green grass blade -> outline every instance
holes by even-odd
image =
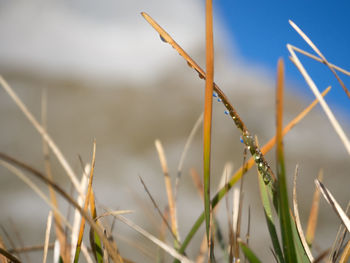
[[[277,191],[276,195],[279,215],[281,232],[282,238],[283,250],[286,262],[291,263],[299,262],[297,260],[295,248],[293,238],[293,232],[288,199],[286,176],[285,164],[284,159],[282,127],[283,107],[283,99],[284,77],[284,66],[283,61],[281,58],[278,62],[277,87],[276,102],[276,135],[277,147],[276,151],[277,163]]]
[[[212,112],[213,89],[214,67],[214,60],[213,37],[213,28],[212,5],[212,0],[206,0],[206,70],[207,75],[205,89],[204,116],[204,121],[203,125],[204,127],[203,138],[204,150],[203,148],[204,174],[204,206],[206,226],[206,230],[208,245],[210,244],[210,217],[211,212],[210,197],[210,167],[211,145]]]
[[[261,175],[258,176],[260,190],[261,200],[263,205],[265,217],[266,219],[267,225],[272,243],[274,251],[276,255],[277,259],[279,263],[285,262],[282,250],[280,246],[279,238],[278,237],[275,224],[272,213],[271,204],[269,199],[268,186],[266,186]]]
[[[261,263],[261,262],[257,256],[255,254],[245,243],[241,242],[239,242],[241,248],[246,257],[250,263]]]

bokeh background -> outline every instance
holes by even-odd
[[[156,235],[161,221],[139,182],[141,175],[162,209],[167,205],[163,177],[154,144],[155,138],[162,141],[168,160],[171,178],[175,179],[177,165],[186,140],[195,122],[203,110],[204,82],[169,45],[163,43],[157,34],[139,14],[143,10],[155,18],[200,65],[205,66],[204,1],[193,0],[165,1],[154,0],[112,1],[4,1],[0,2],[0,72],[40,121],[42,91],[47,91],[48,131],[78,174],[82,174],[78,155],[86,162],[90,162],[93,138],[97,140],[97,154],[94,187],[98,203],[113,209],[131,209],[135,211],[129,218]],[[275,134],[274,106],[275,66],[279,57],[285,58],[287,84],[285,112],[285,124],[314,99],[312,94],[288,58],[286,44],[290,43],[311,51],[287,23],[290,18],[307,33],[330,61],[346,68],[350,68],[347,48],[350,44],[346,32],[348,4],[344,2],[311,4],[293,0],[293,6],[273,1],[268,3],[218,0],[215,4],[215,80],[228,96],[252,133],[257,135],[262,145]],[[314,188],[313,182],[322,167],[325,183],[344,208],[348,202],[349,166],[347,153],[321,109],[317,108],[285,138],[285,147],[290,183],[296,164],[300,166],[298,186],[300,213],[305,225]],[[0,173],[0,224],[10,233],[19,232],[25,246],[43,244],[46,218],[50,208],[22,182],[2,167]],[[4,90],[0,90],[1,151],[26,162],[43,171],[42,140]],[[239,140],[239,133],[219,103],[214,103],[212,186],[215,190],[226,162],[232,162],[237,169],[243,161],[243,146]],[[200,131],[195,138],[184,165],[179,195],[179,221],[181,236],[184,237],[202,210],[202,203],[188,174],[191,167],[202,173],[202,139]],[[256,172],[253,168],[245,180],[244,218],[250,205],[252,215],[251,246],[268,263],[272,257],[266,242],[267,231],[258,194]],[[333,85],[329,101],[345,130],[349,131],[347,98],[325,66],[303,57],[304,62],[320,89]],[[123,255],[137,262],[154,262],[155,246],[118,222],[114,233]],[[323,200],[321,206],[319,227],[316,237],[315,254],[332,245],[340,221]],[[52,161],[55,180],[69,192],[70,182],[53,155]],[[198,250],[203,228],[187,252],[192,259]],[[148,253],[144,254],[130,245],[130,241],[143,247]],[[226,227],[225,206],[221,206],[220,218]],[[35,263],[41,256],[40,252],[29,254]],[[274,152],[266,156],[273,166]],[[62,210],[67,212],[67,204],[60,199]],[[38,184],[46,191],[46,185]],[[17,247],[23,246],[16,240]]]

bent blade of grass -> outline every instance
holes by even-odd
[[[230,179],[228,183],[218,191],[216,195],[212,199],[212,203],[213,209],[217,205],[226,194],[235,184],[243,175],[243,171],[242,166]],[[316,99],[299,114],[284,128],[283,133],[283,137],[298,123],[318,104],[318,99]],[[204,213],[202,213],[197,219],[183,242],[179,252],[183,253],[194,235],[198,230],[204,220]],[[270,151],[276,142],[276,136],[272,137],[261,149],[262,153],[265,154]],[[247,172],[254,164],[255,160],[251,157],[247,163]],[[330,91],[331,87],[328,87],[324,92],[323,90],[322,96],[324,96]]]
[[[313,197],[312,204],[310,211],[307,227],[306,234],[306,240],[310,248],[311,248],[314,240],[315,234],[318,219],[318,215],[320,196],[320,191],[315,185],[315,189]],[[323,174],[323,170],[321,169],[318,176],[318,181],[319,179],[322,183]]]
[[[96,142],[94,139],[92,157],[90,174],[88,186],[88,190],[85,199],[84,206],[84,210],[87,214],[90,197],[90,196],[92,192],[92,186],[94,171],[96,152]],[[78,262],[81,248],[85,225],[85,218],[81,218],[80,228],[78,238],[76,245],[75,253],[73,262],[76,263]]]
[[[298,212],[297,193],[297,186],[296,188],[297,182],[298,170],[298,166],[297,164],[295,171],[293,183],[293,207],[295,219],[295,222],[298,233],[303,249],[305,252],[308,258],[309,262],[313,262],[314,260],[314,258],[312,254],[308,244],[305,237],[300,220],[299,211]]]
[[[310,53],[295,46],[291,45],[292,48],[299,53],[300,53],[308,57],[324,64],[325,64],[324,60]],[[350,72],[336,65],[332,64],[328,62],[328,65],[334,69],[348,76],[350,76]]]
[[[316,179],[315,182],[316,185],[320,190],[322,194],[331,207],[332,207],[347,229],[348,232],[350,232],[350,220],[349,218],[343,210],[330,192],[320,181]]]
[[[53,210],[58,215],[59,215],[63,223],[70,229],[72,229],[72,227],[69,222],[65,219],[64,215],[61,212],[57,207],[53,205],[49,198],[41,191],[39,187],[22,172],[14,166],[8,162],[3,160],[0,160],[0,165],[4,167],[14,174],[26,184]]]
[[[169,254],[182,262],[189,263],[194,262],[190,260],[186,257],[182,255],[174,249],[161,241],[154,236],[143,229],[142,228],[126,218],[120,215],[117,215],[116,218],[130,227],[151,241],[160,247],[164,250]]]
[[[9,262],[17,263],[21,263],[21,261],[16,257],[10,253],[6,250],[0,247],[0,255],[2,255],[8,259],[11,261]]]
[[[147,194],[151,200],[155,208],[162,219],[163,223],[167,226],[168,229],[175,241],[178,239],[173,231],[173,230],[169,224],[167,219],[161,211],[158,205],[154,199],[145,183],[141,177],[139,177],[142,184]]]
[[[165,184],[167,195],[169,210],[171,221],[171,228],[176,238],[175,239],[175,246],[178,247],[179,235],[178,228],[176,211],[175,206],[175,202],[172,190],[172,186],[171,181],[169,174],[168,169],[166,158],[163,147],[160,141],[161,140],[157,140],[156,139],[155,144],[158,154],[162,168],[162,169],[164,176]]]
[[[290,25],[296,30],[296,31],[305,41],[319,56],[323,61],[324,64],[329,68],[336,78],[340,84],[349,99],[350,97],[350,93],[343,82],[330,64],[326,59],[325,57],[311,40],[293,21],[289,20]]]
[[[0,237],[0,248],[2,248],[2,249],[6,250],[6,249],[5,245],[1,236]],[[5,257],[0,254],[0,262],[3,263],[7,263],[7,261],[6,257]],[[10,251],[9,253],[11,253]],[[13,253],[15,253],[14,251]]]
[[[254,156],[259,156],[258,160],[257,165],[261,164],[263,165],[258,166],[264,176],[266,182],[271,184],[271,180],[276,179],[271,169],[260,150],[254,143],[254,140],[243,121],[241,119],[237,112],[224,93],[218,86],[217,84],[213,82],[213,90],[217,93],[218,97],[222,100],[222,103],[227,110],[235,125],[240,131],[242,135],[244,144],[249,147],[250,153]],[[168,43],[186,60],[188,65],[196,71],[201,79],[205,79],[207,78],[206,74],[202,68],[193,60],[179,44],[177,44],[175,40],[155,21],[147,14],[144,12],[140,13],[146,20],[160,35],[164,41]]]
[[[45,238],[43,254],[43,263],[46,263],[48,249],[50,233],[52,221],[52,211],[50,211],[48,215],[47,221],[47,225],[45,233]]]
[[[110,241],[106,238],[105,238],[101,229],[94,221],[81,207],[71,196],[53,181],[48,178],[39,171],[27,164],[12,157],[0,152],[0,158],[5,162],[14,164],[19,167],[29,172],[36,177],[46,184],[51,185],[54,190],[70,204],[79,211],[79,212],[85,219],[94,229],[102,239],[102,241],[108,252],[110,256],[114,262],[120,262],[118,255],[114,249]],[[55,206],[50,208],[55,209]]]
[[[0,78],[0,84],[24,114],[30,122],[46,141],[62,166],[65,169],[66,173],[74,186],[76,190],[79,194],[82,194],[79,186],[79,182],[76,175],[66,159],[58,147],[54,142],[49,135],[45,130],[39,123],[25,105],[1,75]]]
[[[283,134],[282,130],[283,122],[283,103],[284,81],[284,64],[282,59],[279,59],[278,63],[277,74],[276,106],[276,145],[277,179],[277,195],[278,211],[280,220],[280,224],[282,239],[283,249],[286,262],[291,263],[297,262],[296,251],[294,245],[291,219],[289,211],[289,205],[287,188],[286,175],[284,156],[283,141]]]
[[[325,101],[321,95],[316,85],[308,74],[303,65],[298,58],[292,48],[288,43],[287,47],[291,55],[291,59],[297,68],[301,73],[308,85],[316,97],[320,102],[320,104],[325,112],[333,127],[343,143],[349,155],[350,155],[350,142],[345,133],[326,102]]]

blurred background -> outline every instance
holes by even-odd
[[[188,135],[203,110],[204,82],[169,45],[162,42],[158,35],[140,15],[141,10],[147,12],[204,68],[205,64],[204,1],[192,0],[79,1],[11,1],[1,0],[0,5],[0,72],[36,117],[40,121],[43,89],[47,94],[48,131],[77,173],[82,173],[78,156],[90,163],[93,138],[98,143],[94,184],[95,194],[99,204],[115,209],[130,209],[135,211],[129,218],[156,235],[160,221],[139,180],[141,176],[161,208],[166,206],[166,196],[163,176],[154,144],[155,138],[162,141],[168,161],[170,173],[174,183],[178,163]],[[287,22],[290,18],[303,29],[331,62],[350,69],[348,49],[350,43],[346,32],[348,3],[310,5],[294,0],[295,8],[273,0],[269,3],[217,0],[215,4],[215,81],[227,95],[252,133],[257,135],[262,146],[275,134],[275,66],[279,57],[284,57],[286,65],[285,123],[289,122],[315,98],[288,58],[286,43],[311,51]],[[344,208],[348,202],[349,164],[346,151],[318,105],[285,139],[285,148],[290,185],[296,164],[301,167],[298,182],[299,206],[302,222],[306,224],[316,178],[321,168],[324,172],[324,181]],[[19,232],[24,246],[42,244],[49,207],[25,184],[4,168],[0,168],[0,224],[11,233]],[[44,171],[41,137],[24,116],[4,90],[0,90],[1,151]],[[214,102],[213,117],[212,187],[216,188],[226,163],[231,161],[236,169],[242,164],[244,148],[239,139],[240,135],[220,103]],[[196,136],[185,161],[178,200],[180,233],[183,239],[203,208],[189,173],[191,167],[202,173],[202,134],[201,129]],[[256,172],[254,168],[246,177],[244,200],[244,219],[250,206],[252,215],[251,246],[267,262],[273,258],[266,246],[267,231],[259,199]],[[307,58],[302,59],[321,90],[332,84],[330,104],[348,134],[349,106],[344,92],[326,67]],[[122,255],[138,262],[154,262],[155,246],[118,222],[114,233]],[[340,222],[328,205],[322,199],[318,231],[316,237],[315,254],[331,246]],[[52,154],[54,179],[69,192],[71,187],[64,171]],[[187,251],[191,259],[197,254],[204,228]],[[130,245],[130,241],[143,247],[149,253],[145,255]],[[223,226],[227,225],[224,205],[220,215]],[[34,262],[42,257],[40,252],[28,255]],[[274,151],[266,156],[274,166]],[[66,214],[67,204],[60,199],[60,206]],[[47,193],[46,185],[38,184]],[[23,245],[14,238],[18,248]],[[342,76],[346,85],[349,80]]]

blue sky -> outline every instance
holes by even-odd
[[[346,69],[350,70],[350,36],[349,32],[350,20],[350,1],[303,1],[299,0],[291,1],[259,1],[215,0],[217,14],[225,24],[232,37],[232,42],[245,60],[264,66],[272,73],[276,71],[276,64],[279,57],[283,57],[286,63],[286,79],[298,85],[293,85],[297,92],[301,92],[310,98],[314,97],[296,68],[288,59],[289,55],[285,45],[289,43],[305,50],[313,53],[311,49],[292,28],[288,23],[289,19],[293,20],[311,39],[330,62]],[[301,55],[301,61],[321,91],[329,85],[333,87],[331,94],[327,95],[326,100],[336,112],[340,110],[348,116],[350,112],[350,100],[346,97],[345,93],[332,74],[325,66]],[[340,75],[346,86],[350,88],[350,78],[340,73]]]

